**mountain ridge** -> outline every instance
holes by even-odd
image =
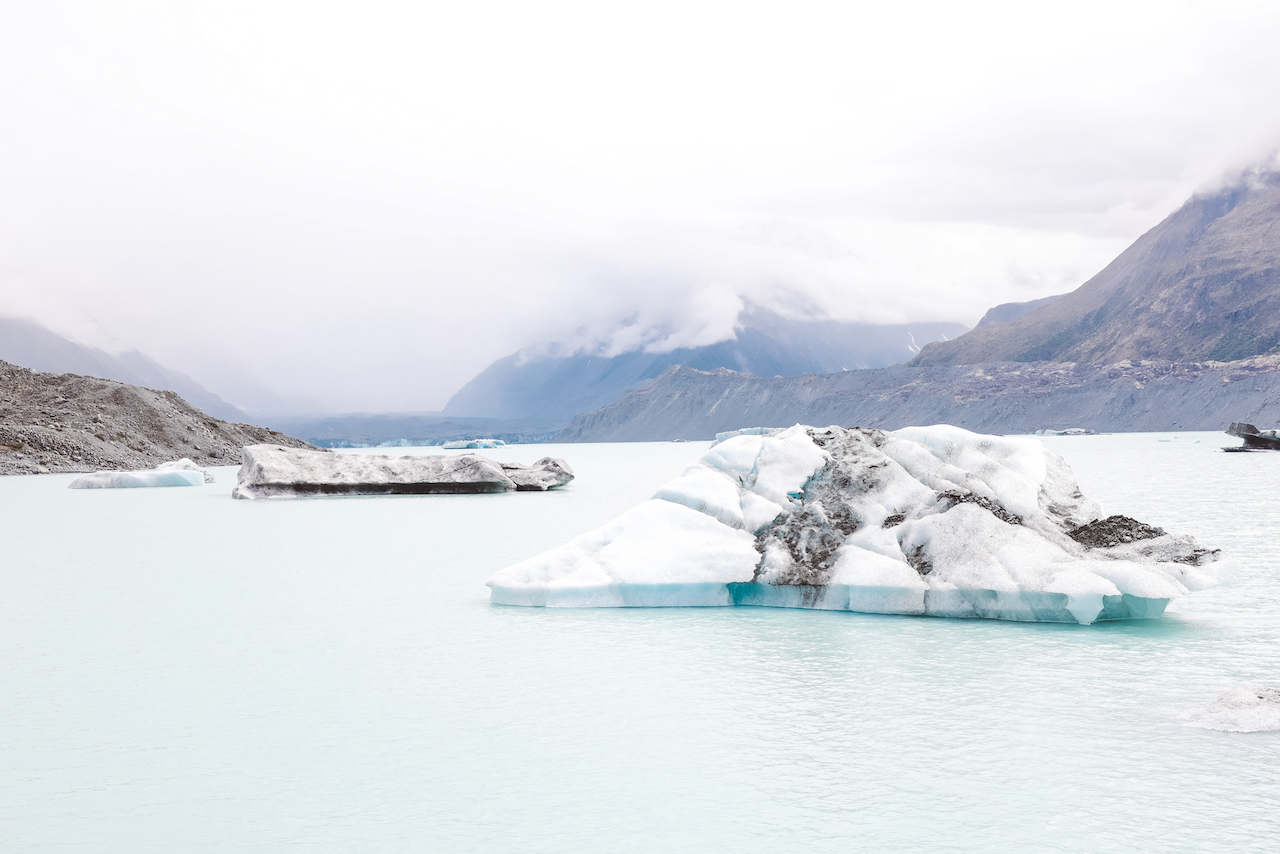
[[[162,462],[187,457],[202,465],[239,465],[243,446],[265,443],[307,448],[311,445],[275,431],[243,423],[229,423],[207,414],[172,391],[159,391],[107,379],[68,373],[40,372],[0,360],[0,475],[152,468]]]
[[[697,348],[682,348],[658,354],[635,351],[612,356],[584,353],[537,358],[522,350],[494,362],[455,393],[443,409],[443,415],[568,422],[574,415],[603,407],[629,389],[655,379],[674,363],[706,370],[724,368],[760,376],[789,376],[886,366],[912,358],[921,343],[962,333],[967,327],[957,323],[927,323],[886,326],[825,321],[793,321],[760,309],[742,315],[742,324],[733,339]]]
[[[798,423],[896,429],[904,426],[949,423],[980,432],[1020,433],[1077,427],[1099,431],[1222,430],[1234,419],[1261,424],[1280,424],[1280,355],[1230,362],[1186,363],[1152,360],[1101,365],[1056,362],[991,364],[964,366],[898,366],[854,372],[785,378],[750,377],[728,371],[704,372],[675,365],[651,384],[631,390],[609,406],[579,416],[554,438],[560,442],[706,440],[721,432],[749,427],[786,427]]]
[[[1280,172],[1258,170],[1225,189],[1195,195],[1142,236],[1090,280],[1062,298],[1006,322],[982,325],[955,339],[926,345],[909,364],[917,366],[1052,361],[1110,364],[1129,359],[1166,359],[1176,361],[1233,361],[1280,351]]]
[[[15,317],[0,317],[0,358],[12,364],[43,372],[97,377],[147,388],[172,390],[204,411],[221,419],[236,422],[248,422],[247,414],[184,374],[168,369],[145,354],[135,349],[113,355],[102,350],[77,343],[37,323]]]

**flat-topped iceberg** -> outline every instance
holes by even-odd
[[[1082,495],[1065,461],[1035,440],[982,435],[945,425],[887,432],[869,429],[797,427],[784,430],[751,430],[722,435],[698,462],[635,509],[563,546],[500,571],[489,582],[492,603],[560,607],[762,605],[881,613],[1079,623],[1160,616],[1171,599],[1219,583],[1223,567],[1219,553],[1120,515],[1101,519],[1097,506]]]
[[[447,442],[441,446],[445,449],[492,449],[501,447],[505,447],[506,443],[502,440],[492,439],[471,439]]]
[[[166,468],[161,467],[155,470],[131,471],[101,471],[81,476],[68,484],[68,488],[77,489],[112,488],[132,488],[201,486],[206,483],[206,475],[201,469]]]
[[[562,460],[545,456],[530,466],[512,463],[500,463],[475,454],[427,456],[397,456],[344,454],[271,445],[256,445],[243,448],[243,459],[233,497],[246,499],[308,495],[344,495],[493,493],[511,491],[542,491],[564,485],[573,479],[572,469]]]

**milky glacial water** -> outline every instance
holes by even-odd
[[[1223,454],[1217,448],[1239,440],[1205,433],[1048,438],[1106,513],[1125,513],[1227,550],[1244,564],[1235,586],[1177,600],[1162,620],[1078,627],[764,609],[556,610],[490,606],[483,582],[500,567],[559,544],[637,504],[699,455],[705,443],[517,446],[485,453],[526,463],[547,453],[568,458],[580,477],[563,492],[472,496],[419,496],[242,502],[229,499],[235,469],[221,468],[212,487],[67,491],[68,475],[0,478],[0,850],[51,852],[381,852],[1274,851],[1280,822],[1280,733],[1230,734],[1186,727],[1179,716],[1244,681],[1280,685],[1280,454]]]

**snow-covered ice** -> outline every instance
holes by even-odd
[[[448,442],[440,446],[446,449],[489,449],[505,447],[506,443],[502,440],[492,439],[473,439]]]
[[[233,497],[246,499],[306,495],[443,494],[544,490],[564,485],[573,479],[572,472],[563,460],[544,457],[531,466],[497,462],[476,454],[425,456],[397,456],[344,454],[268,445],[245,447]]]
[[[1262,685],[1248,684],[1234,687],[1203,709],[1191,713],[1185,717],[1189,725],[1229,732],[1251,732],[1280,730],[1280,690]]]
[[[176,461],[170,461],[162,463],[155,468],[156,471],[190,471],[200,473],[203,477],[203,483],[214,483],[215,479],[211,474],[188,458],[183,458]]]
[[[784,430],[755,429],[720,435],[710,450],[681,476],[662,487],[651,500],[563,546],[502,570],[489,581],[493,603],[562,606],[685,605],[765,605],[882,613],[1080,623],[1160,616],[1171,599],[1220,583],[1226,572],[1220,553],[1123,516],[1101,517],[1097,506],[1082,495],[1067,464],[1036,440],[982,435],[945,425],[887,432],[869,429],[797,427]]]
[[[205,476],[199,471],[192,471],[181,469],[164,470],[124,471],[102,471],[84,475],[72,481],[67,487],[74,489],[171,487],[180,486],[201,486],[205,484]]]

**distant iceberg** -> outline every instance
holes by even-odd
[[[562,459],[543,457],[530,466],[512,463],[500,463],[476,454],[423,456],[394,456],[334,453],[270,445],[256,445],[243,448],[243,459],[233,497],[246,499],[311,495],[446,494],[518,491],[543,491],[565,485],[574,478],[572,470]]]
[[[1101,520],[1097,506],[1082,495],[1067,464],[1036,440],[980,435],[947,425],[886,432],[868,429],[797,427],[784,430],[748,430],[722,435],[700,460],[638,507],[563,546],[500,571],[488,582],[494,604],[572,607],[759,605],[899,614],[1078,623],[1161,616],[1169,600],[1219,583],[1224,573],[1220,553],[1119,515]]]
[[[102,471],[81,476],[67,485],[69,489],[174,487],[179,486],[201,486],[205,484],[205,475],[199,471],[181,469],[125,471]]]
[[[492,449],[501,447],[505,447],[506,443],[502,440],[492,439],[472,439],[470,440],[464,440],[448,442],[440,447],[447,449]]]

